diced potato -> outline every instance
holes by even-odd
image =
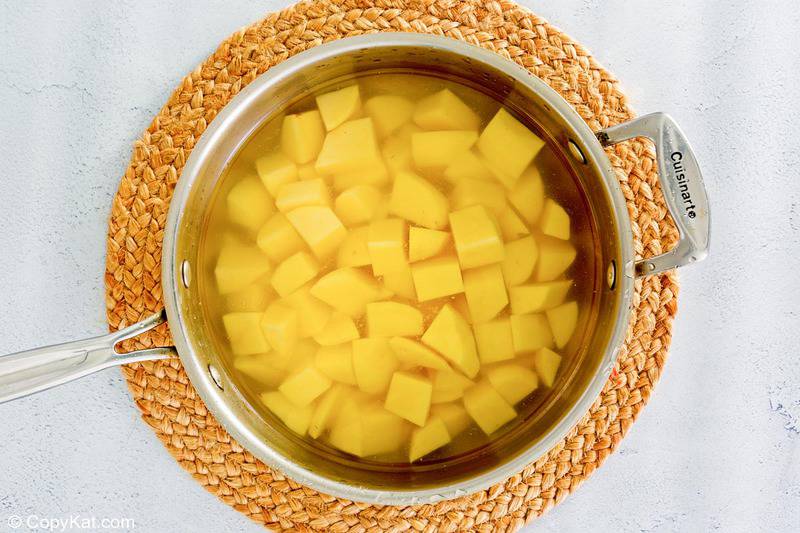
[[[463,273],[463,280],[466,297],[472,318],[476,323],[485,322],[494,318],[508,305],[508,297],[500,265],[495,264],[469,270]]]
[[[532,314],[516,315],[512,314],[510,318],[514,349],[517,354],[529,352],[545,347],[552,346],[553,340],[551,331],[545,315],[541,314]]]
[[[398,371],[393,374],[384,405],[385,409],[419,426],[424,426],[428,417],[432,390],[431,382],[423,377],[412,373]]]
[[[394,353],[398,361],[402,363],[409,368],[417,366],[439,370],[449,370],[450,368],[446,361],[438,354],[426,346],[416,341],[402,337],[394,337],[389,340],[389,345]]]
[[[356,385],[356,380],[353,367],[352,354],[352,347],[350,342],[331,346],[321,346],[316,353],[314,360],[315,367],[324,375],[330,379],[337,382],[349,385]]]
[[[330,205],[330,195],[326,184],[321,178],[314,179],[289,183],[281,187],[276,198],[275,205],[280,211],[285,213],[297,208],[305,206],[326,206]]]
[[[313,358],[318,348],[317,343],[307,339],[300,339],[295,344],[293,349],[287,353],[282,353],[275,351],[271,352],[265,356],[269,359],[270,365],[290,373],[293,373],[303,369],[307,366],[313,364]]]
[[[350,316],[339,312],[334,311],[320,332],[313,337],[316,342],[323,346],[333,346],[351,341],[360,337],[357,327]]]
[[[434,230],[418,227],[411,227],[409,230],[409,261],[412,262],[430,258],[443,252],[451,240],[449,232]]]
[[[432,403],[439,403],[448,402],[459,399],[463,396],[463,391],[474,385],[474,382],[462,375],[461,373],[449,370],[437,370],[433,379]]]
[[[381,159],[377,159],[366,163],[354,170],[336,173],[333,177],[333,187],[338,193],[358,185],[364,185],[381,186],[389,181],[389,170]]]
[[[545,347],[538,350],[534,356],[534,367],[539,377],[547,387],[552,387],[554,383],[561,361],[560,355]]]
[[[447,403],[436,404],[431,406],[430,415],[431,418],[436,417],[441,419],[447,428],[449,435],[454,438],[468,428],[470,424],[470,418],[460,401]]]
[[[375,280],[357,269],[350,267],[344,267],[330,272],[319,279],[311,288],[311,294],[343,313],[352,317],[361,317],[364,313],[368,303],[387,299],[390,295],[377,284]]]
[[[256,381],[261,385],[274,389],[281,383],[286,376],[286,371],[271,364],[272,359],[269,355],[261,353],[261,354],[241,356],[235,357],[233,366],[238,371]]]
[[[361,457],[365,455],[363,447],[363,429],[358,400],[352,397],[347,397],[343,401],[336,417],[328,439],[331,445],[342,451]]]
[[[577,254],[576,250],[570,242],[554,239],[544,238],[539,244],[539,257],[536,269],[535,277],[537,281],[549,281],[558,277],[562,274],[571,266],[575,259]]]
[[[517,211],[528,224],[536,224],[538,220],[544,204],[544,185],[539,171],[537,167],[531,166],[524,172],[515,185],[509,195],[509,200]]]
[[[419,101],[413,114],[413,121],[421,127],[430,130],[458,130],[477,129],[480,124],[480,119],[474,111],[449,89],[444,89]]]
[[[372,97],[366,101],[365,106],[366,113],[372,118],[376,130],[379,137],[383,138],[391,134],[410,120],[414,108],[414,104],[406,98],[394,95],[386,94]]]
[[[316,405],[309,423],[308,434],[313,438],[318,438],[331,424],[336,417],[338,408],[341,404],[346,393],[346,388],[340,385],[334,385],[327,390]]]
[[[514,405],[526,397],[538,387],[538,377],[534,372],[523,366],[515,364],[506,364],[494,367],[488,370],[487,375],[488,381],[492,386],[509,404]]]
[[[504,260],[504,246],[497,227],[484,206],[472,206],[450,213],[450,222],[455,246],[462,269],[468,269],[500,262]]]
[[[530,234],[530,232],[528,228],[516,212],[510,208],[506,208],[498,217],[498,223],[500,227],[503,238],[506,242],[517,240]]]
[[[307,406],[328,389],[332,383],[330,379],[314,367],[316,366],[310,365],[286,378],[278,389],[290,402],[299,407]]]
[[[332,307],[310,294],[310,285],[305,285],[283,299],[290,306],[297,311],[298,321],[298,332],[301,337],[311,337],[320,334],[327,324],[332,313]]]
[[[298,289],[302,286],[316,277],[319,272],[319,266],[316,261],[308,252],[301,251],[292,255],[277,266],[271,277],[271,283],[273,287],[280,296],[287,296]]]
[[[356,379],[359,389],[366,393],[373,394],[382,393],[387,389],[392,376],[399,366],[397,358],[389,345],[388,339],[382,338],[363,338],[352,341],[353,366]]]
[[[335,201],[335,211],[340,220],[348,227],[354,226],[368,222],[372,219],[378,208],[381,201],[381,193],[377,188],[367,185],[357,185],[346,190],[339,195]]]
[[[395,269],[388,271],[383,274],[383,282],[386,289],[399,296],[412,300],[416,297],[416,294],[410,267],[406,261]]]
[[[464,293],[460,293],[450,298],[450,303],[457,312],[464,317],[468,324],[473,324],[474,322],[471,316],[468,303],[466,297]]]
[[[443,229],[447,226],[449,205],[446,197],[428,181],[410,172],[397,172],[390,199],[389,208],[390,213],[406,219],[418,225],[433,229]]]
[[[364,456],[370,456],[390,453],[402,447],[408,441],[408,425],[402,418],[386,410],[380,405],[368,405],[363,408],[361,412],[363,447]]]
[[[347,232],[340,220],[329,207],[317,206],[307,206],[292,210],[286,215],[288,220],[308,245],[317,258],[324,260],[334,253],[346,236]]]
[[[443,171],[461,154],[471,148],[478,138],[477,132],[473,130],[446,130],[442,131],[428,131],[412,134],[411,141],[412,156],[416,167],[420,169],[436,171]]]
[[[367,304],[366,308],[367,326],[370,337],[419,336],[423,331],[423,317],[421,312],[415,307],[397,302],[388,301],[384,302],[375,302]]]
[[[389,137],[384,141],[381,152],[384,160],[389,171],[394,175],[402,171],[413,171],[413,159],[411,151],[410,138],[406,139],[398,134],[396,134]]]
[[[516,412],[489,383],[482,382],[465,392],[463,400],[464,406],[468,414],[487,435],[491,434],[516,417]]]
[[[578,305],[576,301],[571,301],[545,311],[557,348],[562,348],[568,343],[574,332],[577,324],[578,314]]]
[[[464,319],[450,304],[446,304],[441,309],[421,338],[422,342],[435,349],[452,362],[460,370],[471,379],[476,376],[480,367],[474,338],[472,330]]]
[[[233,293],[247,287],[268,274],[271,269],[269,260],[258,248],[244,245],[234,242],[229,242],[221,248],[214,271],[218,292],[223,295]]]
[[[380,155],[373,126],[372,119],[367,117],[346,122],[327,134],[315,166],[316,170],[322,174],[353,173],[369,167],[378,165],[380,161]]]
[[[495,216],[499,216],[509,210],[506,203],[506,192],[502,186],[493,181],[487,181],[469,178],[463,178],[457,182],[451,194],[451,209],[457,210],[476,205],[482,205],[489,209]]]
[[[323,94],[316,97],[316,103],[325,126],[328,131],[332,130],[347,121],[355,117],[361,109],[361,103],[359,89],[358,85],[352,85],[345,88]]]
[[[515,356],[512,333],[511,322],[508,317],[502,317],[487,323],[476,324],[473,326],[476,342],[481,364],[483,365],[511,359]]]
[[[513,188],[517,180],[536,155],[543,147],[545,143],[527,127],[521,123],[503,108],[501,108],[482,132],[477,144],[478,150],[498,172],[498,177],[509,189]]]
[[[454,256],[445,256],[417,262],[410,267],[418,301],[422,302],[441,297],[460,293],[464,291],[462,276],[458,261]]]
[[[547,199],[542,210],[540,224],[543,234],[567,241],[570,237],[570,220],[569,216],[564,208],[551,199]]]
[[[281,144],[283,152],[287,155],[297,164],[305,164],[315,159],[321,151],[325,137],[325,130],[321,116],[318,110],[312,110],[306,112],[284,116],[281,132]]]
[[[272,347],[280,353],[287,354],[291,352],[297,341],[298,337],[298,319],[296,311],[283,301],[276,301],[269,305],[263,314],[260,323],[264,336]]]
[[[388,272],[400,270],[407,263],[405,253],[407,229],[405,221],[396,218],[373,221],[369,226],[367,245],[372,265],[373,275],[380,276]]]
[[[305,435],[308,429],[314,409],[311,405],[301,406],[294,405],[285,395],[278,391],[269,391],[261,394],[260,398],[263,404],[272,412],[290,429],[301,436]]]
[[[276,196],[279,190],[284,184],[296,181],[298,178],[298,168],[296,164],[283,153],[277,152],[260,158],[255,161],[256,170],[262,182],[272,197]]]
[[[523,314],[532,312],[543,311],[554,307],[562,303],[573,284],[572,280],[564,280],[520,285],[509,289],[512,313],[517,314]]]
[[[291,255],[303,249],[305,245],[303,240],[291,224],[283,213],[275,213],[261,228],[258,233],[256,241],[258,246],[272,261],[279,262],[287,258]]]
[[[368,244],[369,226],[361,226],[363,227],[354,228],[349,231],[345,239],[340,246],[337,255],[337,267],[353,267],[371,265],[371,260],[368,248]]]
[[[297,167],[297,176],[299,180],[304,180],[323,179],[323,181],[327,181],[325,176],[322,175],[317,172],[313,162],[301,165]]]
[[[501,265],[506,285],[510,288],[523,283],[530,279],[539,254],[538,246],[534,238],[531,235],[505,244],[505,257]]]
[[[255,312],[237,312],[225,314],[222,318],[225,331],[231,346],[231,351],[237,355],[245,355],[269,352],[271,348],[264,336],[259,326],[261,317],[261,313]],[[420,322],[420,333],[422,328]]]
[[[224,302],[223,307],[226,312],[263,312],[269,303],[276,298],[276,294],[269,282],[269,276],[264,276],[252,284],[235,292],[224,295]]]
[[[411,437],[409,451],[409,461],[413,462],[424,456],[449,443],[451,439],[445,424],[441,419],[432,417],[424,427],[418,428],[413,431]]]
[[[466,150],[454,158],[444,171],[443,177],[456,186],[462,180],[466,179],[485,180],[492,180],[493,174],[482,158],[472,150]]]
[[[271,197],[257,177],[247,177],[234,185],[230,190],[226,199],[228,217],[232,222],[252,231],[258,230],[274,212],[275,208]]]

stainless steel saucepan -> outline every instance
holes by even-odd
[[[342,39],[310,49],[270,69],[237,95],[212,122],[191,154],[174,192],[164,233],[163,266],[164,312],[116,333],[0,357],[0,403],[37,392],[111,366],[146,360],[179,357],[192,383],[214,416],[240,443],[261,460],[321,492],[358,501],[386,504],[414,504],[456,497],[488,487],[521,470],[561,440],[597,398],[615,362],[629,320],[634,280],[703,259],[708,250],[709,216],[707,200],[698,164],[684,135],[666,114],[650,114],[595,134],[565,100],[543,82],[515,64],[491,52],[453,39],[418,34],[384,33]],[[214,346],[192,270],[198,268],[198,249],[209,202],[223,171],[249,136],[268,118],[311,90],[337,78],[376,70],[383,72],[397,69],[427,72],[476,86],[498,98],[521,118],[538,124],[571,168],[589,204],[596,236],[594,329],[560,394],[532,420],[527,420],[487,448],[434,464],[414,465],[380,465],[322,451],[282,427],[281,423],[261,417],[239,392]],[[652,258],[636,261],[626,206],[604,147],[636,137],[647,137],[655,143],[660,180],[669,210],[680,232],[680,241],[671,252]],[[122,354],[115,350],[116,343],[147,331],[167,320],[176,346]]]

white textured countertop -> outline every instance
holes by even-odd
[[[586,45],[620,79],[638,112],[661,110],[672,114],[692,141],[705,172],[713,215],[712,254],[706,262],[681,271],[680,308],[669,362],[649,405],[615,454],[568,500],[529,528],[533,531],[800,531],[800,276],[800,12],[793,1],[628,1],[572,0],[524,3]],[[103,277],[106,226],[111,200],[136,139],[182,77],[230,33],[285,3],[272,1],[163,2],[155,0],[106,2],[0,0],[0,259],[0,354],[104,332]],[[7,516],[133,518],[137,531],[263,531],[203,490],[168,454],[139,417],[117,368],[48,392],[0,406],[0,532],[7,529]]]

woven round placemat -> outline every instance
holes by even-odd
[[[112,330],[128,326],[161,308],[161,245],[168,206],[174,186],[195,143],[219,110],[253,79],[286,58],[329,40],[376,31],[409,31],[445,35],[487,48],[525,67],[560,93],[595,131],[633,118],[615,78],[596,63],[587,50],[531,12],[510,2],[482,2],[478,0],[325,0],[300,3],[266,18],[232,35],[182,82],[136,144],[113,204],[109,227],[106,281],[108,321]],[[600,395],[580,423],[550,452],[505,482],[476,494],[436,504],[404,507],[370,505],[333,498],[303,486],[264,465],[232,439],[207,410],[190,383],[178,360],[137,363],[122,369],[143,418],[174,457],[205,488],[236,509],[275,530],[320,531],[513,531],[553,507],[579,486],[616,447],[648,399],[664,364],[670,339],[678,289],[673,272],[636,281],[635,310],[616,369]],[[657,180],[651,144],[638,138],[607,150],[628,205],[637,255],[648,257],[673,247],[679,236],[667,213]],[[125,345],[125,350],[170,344],[169,331],[164,326]]]

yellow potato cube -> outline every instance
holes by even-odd
[[[523,366],[515,364],[504,364],[504,365],[493,367],[487,371],[487,379],[492,386],[509,404],[514,405],[526,397],[538,387],[538,377],[534,372]]]
[[[362,435],[363,442],[362,449],[364,456],[370,456],[386,454],[401,448],[408,441],[408,427],[406,422],[398,416],[386,410],[380,405],[370,405],[364,407],[361,413]]]
[[[411,149],[415,166],[420,169],[436,171],[443,171],[460,155],[471,148],[478,138],[477,132],[473,130],[446,130],[442,131],[429,131],[416,133],[411,136]]]
[[[458,260],[452,256],[446,256],[417,262],[410,267],[417,297],[420,302],[464,292],[464,286]]]
[[[553,308],[546,311],[546,314],[555,342],[557,348],[562,348],[568,343],[574,332],[577,324],[578,316],[578,305],[575,301],[571,301]]]
[[[517,314],[522,314],[550,309],[562,303],[573,284],[571,280],[565,280],[521,285],[509,289],[512,313]]]
[[[285,424],[290,429],[294,432],[302,436],[307,432],[314,408],[310,405],[304,406],[300,406],[294,405],[283,393],[276,391],[266,392],[261,394],[260,398],[263,404]]]
[[[275,213],[261,228],[258,233],[256,241],[258,246],[272,261],[279,262],[285,259],[304,248],[304,241],[290,223],[283,213]]]
[[[571,243],[556,239],[544,238],[539,244],[539,257],[536,269],[535,277],[537,281],[549,281],[558,277],[566,271],[572,264],[576,258],[577,252]]]
[[[314,342],[307,339],[299,339],[291,351],[286,353],[282,353],[274,351],[265,356],[268,357],[271,365],[282,370],[292,373],[301,370],[307,366],[313,364],[313,358],[319,346]]]
[[[495,264],[466,271],[462,274],[466,298],[468,303],[472,319],[476,322],[485,322],[494,318],[505,308],[509,301],[500,265]]]
[[[407,229],[405,221],[398,219],[383,219],[374,221],[369,225],[369,229],[367,245],[372,265],[372,269],[375,276],[380,276],[392,271],[401,270],[406,263],[405,250]]]
[[[411,227],[409,230],[409,261],[412,262],[430,258],[443,252],[450,243],[451,239],[449,232],[434,230],[418,227]]]
[[[467,390],[464,395],[463,404],[468,414],[487,435],[491,434],[516,417],[516,412],[489,383],[483,382]]]
[[[368,244],[369,226],[364,226],[352,229],[348,232],[347,236],[340,246],[337,255],[337,261],[336,263],[338,268],[364,266],[371,264],[371,259],[369,253]]]
[[[534,356],[534,367],[539,377],[547,387],[552,387],[554,383],[561,361],[560,355],[545,347],[538,350]]]
[[[443,421],[451,438],[455,437],[461,433],[469,427],[471,422],[470,418],[466,411],[460,403],[451,402],[433,405],[431,406],[430,415],[431,418],[436,417]]]
[[[512,190],[509,195],[509,200],[520,215],[528,224],[536,224],[542,210],[544,203],[544,185],[539,171],[537,167],[533,166],[527,169],[519,179]]]
[[[399,296],[409,299],[414,299],[416,294],[410,267],[406,261],[402,264],[398,265],[397,269],[388,271],[383,274],[383,283],[387,290]]]
[[[464,376],[460,373],[449,370],[437,370],[433,378],[432,403],[439,403],[448,402],[459,399],[463,396],[463,391],[474,385],[474,382]]]
[[[369,335],[373,337],[416,336],[423,334],[423,317],[421,312],[415,307],[397,302],[387,301],[385,302],[375,302],[367,304],[366,309],[367,324]]]
[[[481,364],[483,365],[511,359],[515,356],[512,333],[511,322],[508,317],[504,317],[492,321],[473,325],[476,342]]]
[[[264,336],[272,347],[281,354],[287,354],[291,352],[295,345],[298,339],[298,319],[296,311],[283,301],[277,301],[269,305],[263,314],[260,323]]]
[[[294,309],[296,310],[298,318],[298,334],[302,337],[310,337],[320,334],[327,324],[332,314],[332,310],[330,306],[310,294],[310,285],[306,285],[284,298],[285,302]]]
[[[286,215],[288,220],[308,245],[316,257],[324,260],[334,253],[346,236],[347,231],[339,219],[329,207],[317,206],[307,206],[292,210]]]
[[[255,312],[237,312],[225,314],[222,318],[225,331],[231,346],[232,353],[238,355],[245,355],[269,352],[271,348],[264,336],[259,325],[261,317],[261,313]]]
[[[366,101],[365,106],[366,113],[372,118],[376,130],[379,137],[383,138],[391,134],[409,121],[414,109],[414,104],[406,98],[388,94],[371,97]]]
[[[325,130],[321,116],[317,109],[305,112],[285,116],[281,127],[281,145],[283,152],[287,155],[297,164],[305,164],[315,159],[321,151],[325,137]]]
[[[468,303],[466,297],[464,293],[460,293],[450,298],[450,303],[457,312],[464,317],[468,324],[473,324],[474,322],[471,316]]]
[[[528,236],[505,244],[505,257],[501,265],[506,285],[510,288],[523,283],[530,279],[539,254],[538,246],[535,240],[532,236]]]
[[[482,132],[477,143],[478,150],[498,172],[498,178],[511,190],[517,180],[536,155],[544,146],[545,142],[503,108],[501,108]]]
[[[438,370],[451,370],[446,361],[438,354],[424,345],[416,341],[402,337],[394,337],[389,340],[389,344],[398,361],[402,363],[408,368],[419,367],[431,368]]]
[[[226,199],[228,217],[232,222],[252,231],[258,230],[274,212],[275,208],[271,197],[257,177],[247,177],[235,184],[230,190]]]
[[[468,269],[500,262],[504,259],[504,246],[497,227],[484,206],[479,205],[461,209],[450,214],[450,222],[456,250],[462,269]]]
[[[494,176],[492,172],[481,157],[472,150],[466,150],[454,158],[444,171],[443,176],[450,182],[456,185],[462,180],[466,179],[483,180],[491,180]]]
[[[360,337],[358,330],[351,317],[345,314],[335,311],[330,316],[324,327],[313,337],[316,342],[323,346],[333,346],[351,341]]]
[[[356,385],[356,380],[354,372],[352,356],[352,346],[350,342],[331,346],[321,346],[317,351],[314,360],[314,364],[317,370],[330,379],[337,382],[350,385]]]
[[[352,85],[345,88],[323,94],[316,97],[316,103],[325,126],[328,131],[332,130],[347,121],[355,117],[359,113],[361,106],[360,94],[358,85]]]
[[[232,293],[225,294],[223,307],[226,312],[263,312],[269,303],[276,298],[276,294],[269,283],[269,276],[264,276],[252,284],[244,288]]]
[[[295,182],[286,184],[280,189],[276,198],[275,205],[280,211],[285,213],[299,207],[308,206],[328,206],[330,203],[330,195],[326,184],[321,178]]]
[[[444,89],[419,101],[413,114],[413,121],[421,127],[430,130],[458,130],[477,129],[480,124],[480,119],[474,111],[449,89]]]
[[[449,443],[451,439],[445,424],[440,418],[431,418],[425,426],[420,428],[414,429],[411,436],[409,451],[409,461],[413,462],[426,455]]]
[[[498,217],[498,223],[500,227],[503,238],[506,242],[517,240],[530,234],[530,232],[528,228],[516,212],[510,208],[506,208]]]
[[[278,389],[290,402],[299,407],[307,406],[328,389],[332,383],[330,379],[324,375],[312,365],[310,365],[286,378]]]
[[[398,172],[392,190],[389,206],[390,213],[406,219],[418,225],[433,229],[443,229],[447,226],[449,205],[446,197],[428,181],[410,172]]]
[[[394,372],[398,369],[399,363],[389,344],[388,339],[382,338],[363,338],[352,341],[353,363],[354,372],[359,389],[368,394],[376,394],[384,392],[387,388]]]
[[[411,151],[410,138],[406,139],[398,134],[395,134],[387,138],[384,142],[381,151],[384,160],[389,171],[394,175],[402,171],[413,171],[413,159]]]
[[[381,186],[389,181],[389,170],[380,158],[362,165],[356,169],[344,172],[338,172],[333,177],[333,186],[336,191],[340,192],[359,185],[364,185]]]
[[[454,210],[459,210],[464,208],[478,205],[482,205],[489,209],[492,214],[499,216],[508,210],[506,202],[506,192],[502,186],[492,181],[487,181],[468,178],[462,178],[455,186],[451,194],[451,208]]]
[[[318,173],[316,170],[314,163],[307,163],[297,167],[297,176],[299,180],[304,180],[323,179],[323,181],[326,181],[326,177]],[[278,193],[277,192],[272,194],[274,196]]]
[[[411,373],[398,371],[393,374],[384,405],[385,409],[419,426],[424,426],[428,416],[432,391],[432,386],[429,380],[421,376]]]
[[[319,279],[311,288],[311,294],[343,313],[352,317],[359,317],[363,315],[368,303],[387,299],[391,294],[387,292],[378,285],[373,278],[354,268],[344,267],[330,272]]]
[[[380,160],[380,155],[371,117],[367,117],[346,122],[327,134],[315,165],[317,171],[326,175],[357,172],[366,167],[378,165]]]
[[[446,304],[441,309],[421,338],[422,342],[435,349],[452,362],[460,370],[470,378],[474,378],[477,374],[480,367],[474,338],[472,330],[464,319],[450,304]]]
[[[516,315],[512,314],[510,318],[514,349],[517,354],[531,352],[540,348],[552,346],[553,340],[551,331],[545,315],[541,314],[532,314]]]
[[[277,152],[260,158],[255,161],[256,170],[259,177],[271,196],[275,197],[282,186],[298,179],[298,168],[296,164],[283,153]]]
[[[361,457],[365,455],[363,447],[363,429],[358,400],[352,397],[346,397],[342,403],[339,411],[336,415],[335,420],[328,439],[331,445],[342,451]]]
[[[379,206],[381,199],[381,193],[377,188],[367,185],[358,185],[348,189],[343,192],[336,198],[334,210],[339,218],[345,225],[349,227],[371,221]]]
[[[296,253],[285,260],[276,268],[271,278],[271,283],[273,287],[280,296],[286,296],[295,291],[308,282],[315,278],[319,271],[319,266],[314,258],[308,252],[302,251]]]
[[[240,244],[236,242],[228,242],[221,249],[216,263],[214,273],[219,294],[229,294],[244,289],[269,273],[271,269],[268,258],[257,248]]]
[[[551,199],[547,199],[542,210],[540,224],[542,232],[547,235],[564,240],[570,239],[570,219],[565,209]]]
[[[263,385],[273,389],[277,387],[286,377],[286,371],[271,364],[272,359],[268,354],[262,354],[239,356],[235,357],[233,366],[236,370]]]
[[[346,388],[341,385],[334,385],[327,390],[316,405],[309,423],[308,432],[309,436],[316,439],[328,428],[336,417],[339,408],[346,394]]]

